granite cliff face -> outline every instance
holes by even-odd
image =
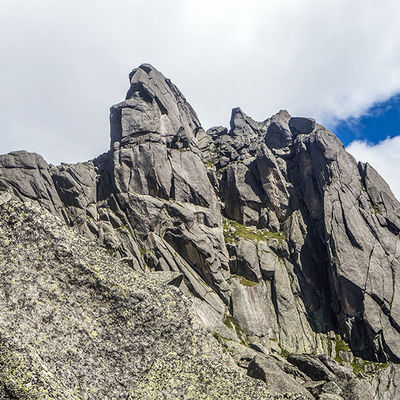
[[[111,149],[94,160],[76,164],[49,165],[38,155],[21,151],[0,156],[0,189],[9,200],[2,203],[2,269],[4,277],[0,292],[6,308],[0,328],[1,346],[0,381],[8,398],[123,398],[193,398],[208,392],[208,398],[268,398],[270,392],[295,393],[301,398],[334,399],[399,399],[400,323],[400,238],[400,206],[387,185],[370,165],[357,163],[332,133],[308,118],[293,117],[285,110],[259,123],[237,108],[232,111],[230,127],[214,127],[205,132],[195,113],[177,87],[147,63],[132,71],[126,100],[111,108]],[[107,295],[114,279],[128,280],[137,279],[146,299],[140,307],[120,297],[117,305],[134,319],[137,329],[134,335],[125,319],[122,327],[113,323],[114,315],[105,313],[99,329],[110,332],[94,339],[89,334],[95,323],[85,322],[85,314],[114,305]],[[20,278],[24,275],[34,277],[55,314],[70,314],[85,301],[85,306],[65,327],[73,326],[69,336],[75,343],[74,362],[68,363],[54,352],[62,337],[54,317],[43,325],[30,325],[30,316],[18,304],[25,302],[45,319],[37,295],[40,291]],[[51,397],[23,397],[23,389],[14,390],[4,357],[15,351],[18,356],[31,361],[33,366],[51,371],[36,386],[53,383],[65,396],[51,391]],[[53,241],[46,242],[47,231],[40,225],[42,218],[74,238],[60,260]],[[88,279],[104,256],[107,284],[94,289],[88,284],[77,284],[83,273],[78,261],[83,258]],[[71,377],[71,371],[83,367],[87,349],[81,346],[79,324],[84,324],[90,343],[97,343],[87,368],[76,382]],[[234,376],[227,393],[202,375],[200,370]],[[52,298],[42,280],[47,276],[63,283],[67,274],[73,282]],[[44,249],[37,247],[19,260],[10,243],[23,248],[31,247],[38,234]],[[183,375],[189,369],[196,384],[189,390],[172,366],[177,363]],[[28,214],[29,233],[15,228],[13,217]],[[46,329],[52,332],[50,343],[31,351],[32,341],[46,335]],[[89,366],[103,358],[107,374],[100,381],[93,378],[104,373]],[[174,297],[173,321],[168,319],[164,297]],[[95,255],[85,259],[87,250],[78,250],[85,239]],[[130,389],[112,392],[113,380]],[[111,348],[125,362],[113,361],[107,349]],[[153,326],[141,319],[148,307]],[[66,291],[73,294],[67,303],[58,298]],[[22,334],[10,340],[11,328]],[[165,282],[180,289],[165,289]],[[240,385],[244,391],[231,397]],[[244,378],[237,368],[254,379]],[[72,393],[78,381],[80,392]],[[204,358],[212,357],[203,369]],[[202,327],[195,327],[191,321],[196,320]],[[107,250],[95,249],[96,243]],[[129,357],[140,357],[134,362]]]

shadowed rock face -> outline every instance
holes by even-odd
[[[254,121],[239,108],[233,109],[229,128],[217,127],[204,131],[193,109],[173,83],[150,65],[145,64],[132,71],[126,100],[111,108],[111,146],[108,152],[91,161],[75,164],[49,165],[38,155],[17,151],[0,157],[0,189],[7,191],[20,200],[33,202],[63,219],[65,223],[106,247],[109,253],[138,273],[158,275],[163,282],[171,282],[190,298],[203,325],[229,349],[240,366],[255,371],[275,361],[279,354],[296,353],[315,353],[336,359],[333,375],[339,371],[337,362],[358,365],[370,378],[364,382],[361,375],[346,378],[347,386],[340,389],[342,398],[357,398],[364,383],[375,393],[375,399],[383,398],[383,385],[387,385],[387,399],[396,399],[396,386],[390,386],[396,376],[400,353],[399,257],[400,205],[385,182],[370,165],[357,163],[333,134],[309,118],[293,117],[285,110],[261,122]],[[306,382],[317,375],[306,376],[298,367],[280,359],[277,372],[293,375],[316,396],[316,389]],[[290,382],[284,376],[275,387],[270,381],[266,386],[277,390]],[[250,346],[257,357],[269,355],[267,360],[249,363],[255,355],[242,345]],[[368,363],[369,372],[365,372],[363,362]],[[264,379],[269,374],[256,372]]]

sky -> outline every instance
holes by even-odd
[[[109,149],[109,107],[125,99],[129,72],[142,63],[151,63],[178,86],[197,112],[204,127],[228,124],[232,107],[239,106],[254,119],[262,120],[282,109],[287,109],[292,115],[312,117],[334,131],[357,159],[370,162],[388,181],[396,195],[400,198],[399,145],[400,41],[397,34],[400,21],[400,3],[396,0],[268,0],[113,0],[83,0],[76,2],[61,0],[0,0],[0,154],[22,149],[39,153],[52,163],[85,161]]]
[[[335,122],[332,129],[347,147],[347,149],[357,160],[370,163],[385,179],[389,184],[396,197],[400,200],[400,95],[394,95],[385,101],[375,103],[366,111],[361,116],[349,118]]]

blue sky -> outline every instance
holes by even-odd
[[[400,94],[391,97],[385,101],[376,103],[359,117],[352,117],[343,120],[339,120],[336,124],[332,124],[329,127],[341,140],[346,146],[355,140],[366,141],[371,144],[376,144],[388,138],[400,135]]]
[[[377,102],[364,113],[358,117],[353,117],[342,120],[330,127],[347,147],[347,149],[357,160],[370,163],[389,184],[396,197],[400,200],[400,94],[397,94],[382,102]]]

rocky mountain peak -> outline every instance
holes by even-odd
[[[116,105],[111,108],[111,148],[117,148],[147,141],[160,141],[169,147],[180,148],[196,147],[195,136],[201,126],[196,114],[177,87],[168,79],[163,76],[159,71],[149,64],[143,64],[131,72],[129,76],[130,82],[130,87],[127,93],[125,101]]]
[[[240,136],[257,136],[262,130],[263,124],[255,121],[241,110],[240,107],[237,107],[232,110],[230,122],[230,134],[235,137]]]
[[[239,108],[233,108],[229,128],[218,126],[204,132],[194,111],[174,84],[149,64],[143,64],[130,73],[130,86],[125,100],[111,107],[111,150],[94,160],[75,164],[49,165],[38,155],[25,152],[14,152],[0,157],[0,190],[9,194],[2,195],[0,203],[3,254],[12,254],[0,266],[6,277],[0,287],[0,296],[6,299],[12,287],[13,305],[25,301],[25,291],[13,287],[19,275],[16,267],[10,276],[7,263],[15,257],[16,246],[24,246],[36,235],[30,216],[26,221],[28,229],[19,234],[15,220],[16,210],[37,216],[40,211],[58,216],[62,235],[82,235],[102,248],[120,264],[113,266],[107,262],[103,269],[112,277],[114,267],[128,276],[130,271],[177,287],[185,300],[173,300],[185,333],[192,329],[184,320],[184,304],[190,304],[203,327],[199,335],[219,343],[245,373],[264,382],[268,389],[275,392],[296,392],[299,399],[394,400],[400,397],[397,384],[400,374],[400,205],[385,182],[369,164],[357,163],[334,134],[310,118],[294,116],[283,110],[263,121],[255,121]],[[154,392],[150,398],[143,383],[129,399],[161,398],[160,392],[176,398],[188,398],[185,383],[178,394],[168,382],[174,381],[174,356],[161,357],[162,347],[150,345],[158,358],[137,365],[155,365],[148,374],[143,366],[143,380]],[[149,321],[170,303],[159,302],[157,287],[146,279],[140,290],[148,294],[137,321]],[[74,257],[74,271],[82,275],[82,268],[71,249],[59,250],[50,252],[51,268],[66,277],[69,254]],[[22,329],[21,320],[4,300],[7,322],[0,325],[0,338]],[[10,341],[0,342],[0,395],[14,387],[3,377],[1,355],[15,350]],[[195,345],[190,359],[180,353],[176,357],[184,370],[203,365],[196,356],[198,349]],[[129,373],[106,357],[111,372],[102,388],[103,394],[112,383],[110,376]],[[168,331],[173,352],[178,348],[179,326],[172,324],[170,332],[164,323],[161,335]],[[138,353],[123,342],[114,348],[130,360]],[[65,290],[80,298],[82,290],[71,275]],[[91,299],[89,306],[106,307],[111,301],[107,294],[101,301]],[[60,383],[75,385],[66,366]],[[23,253],[24,274],[31,274],[28,254]],[[247,377],[242,399],[254,392]],[[54,295],[45,296],[48,309],[55,308]],[[40,206],[33,214],[30,205],[22,206],[17,200]],[[53,351],[50,356],[43,348],[50,363],[59,361]],[[217,387],[214,398],[223,398],[223,389]],[[34,273],[41,283],[40,261]],[[100,285],[95,293],[110,293]],[[52,334],[52,349],[60,337]],[[68,259],[57,265],[60,253]],[[79,322],[73,337],[80,338]],[[40,324],[35,324],[36,335],[41,335]],[[124,310],[122,297],[116,304]],[[118,330],[114,332],[131,332],[131,328]],[[143,341],[151,340],[146,330]],[[39,288],[25,286],[32,293]],[[161,373],[160,385],[153,385]],[[260,398],[269,399],[268,392],[263,393]],[[99,346],[98,357],[106,350]],[[123,382],[132,382],[124,375]]]

